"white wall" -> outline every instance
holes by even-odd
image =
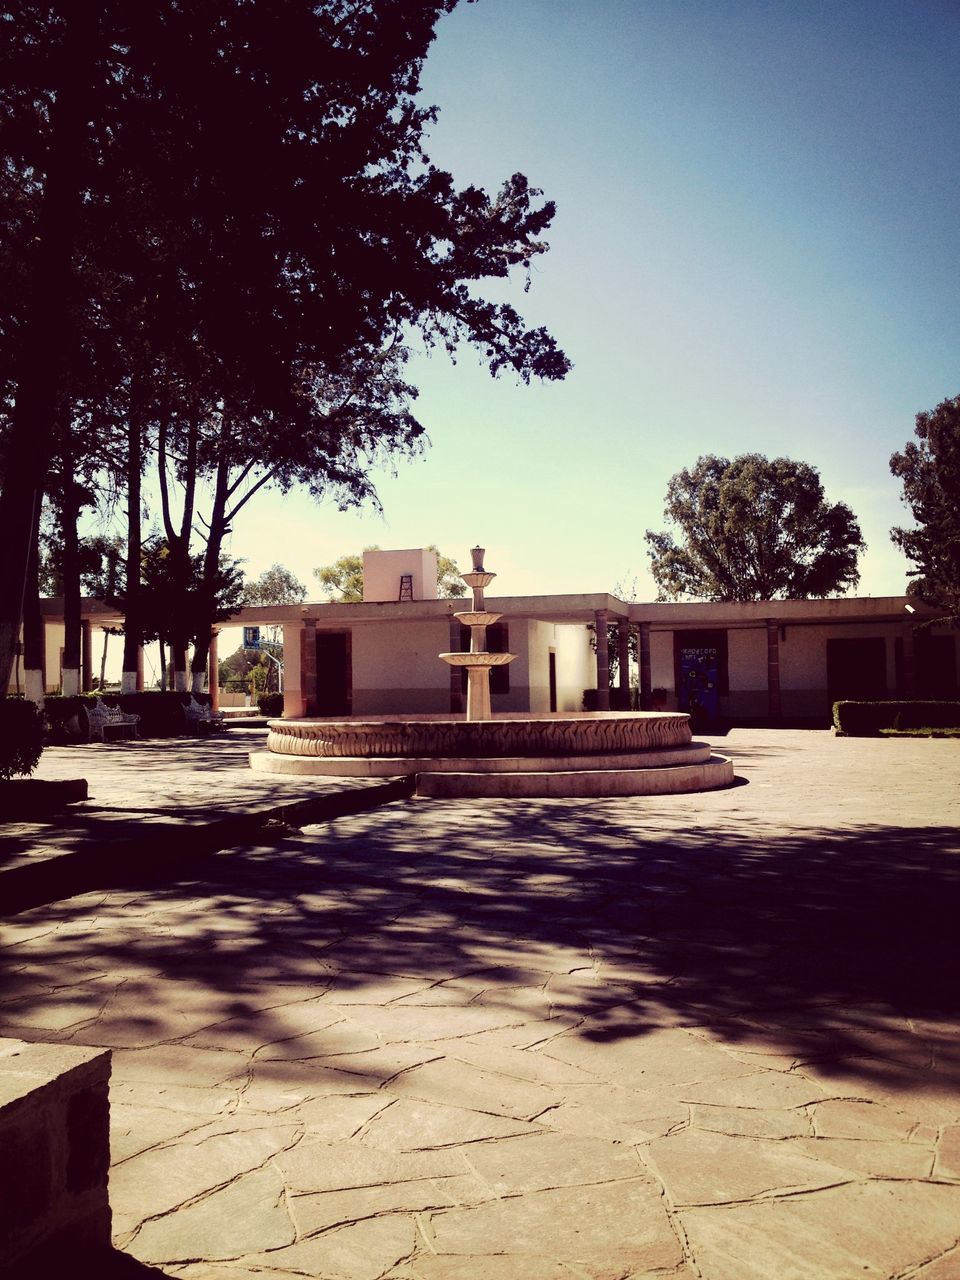
[[[352,655],[353,715],[419,712],[448,712],[450,704],[449,667],[438,658],[439,653],[449,651],[449,620],[444,617],[433,620],[402,622],[368,622],[352,628]]]
[[[398,600],[402,575],[412,576],[412,591],[414,600],[438,599],[437,566],[437,553],[423,548],[402,550],[368,550],[363,552],[363,602],[386,602]]]
[[[596,660],[591,643],[591,635],[586,626],[582,625],[557,625],[554,629],[554,640],[557,656],[557,711],[578,711],[583,708],[583,690],[596,687]]]

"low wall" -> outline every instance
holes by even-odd
[[[95,1252],[110,1250],[111,1218],[108,1197],[110,1052],[106,1050],[0,1039],[0,1276],[21,1275],[28,1264],[33,1274],[41,1275],[38,1265],[64,1261],[63,1275],[73,1275]]]

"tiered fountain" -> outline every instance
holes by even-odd
[[[492,667],[506,664],[514,660],[516,654],[487,652],[485,647],[487,627],[497,622],[502,615],[486,611],[483,591],[497,575],[484,569],[483,560],[485,549],[478,546],[471,550],[472,572],[461,574],[461,578],[473,593],[473,611],[455,612],[454,617],[471,630],[470,652],[441,653],[439,657],[450,665],[466,669],[468,681],[466,719],[470,721],[490,720],[492,716],[490,696],[490,674]]]
[[[502,616],[485,608],[484,590],[495,576],[483,567],[483,548],[472,549],[473,570],[460,576],[473,592],[473,608],[453,615],[471,631],[470,651],[438,654],[445,663],[468,671],[467,715],[393,715],[347,719],[286,719],[269,721],[268,751],[251,753],[251,766],[259,772],[330,776],[415,776],[418,796],[587,797],[641,795],[699,791],[728,786],[735,780],[731,761],[711,754],[710,745],[692,741],[688,714],[666,712],[566,712],[535,716],[522,712],[491,715],[490,669],[511,662],[516,655],[486,651],[486,629]]]

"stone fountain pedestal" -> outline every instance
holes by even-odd
[[[473,610],[453,613],[455,618],[471,630],[470,652],[442,653],[438,657],[449,665],[464,668],[468,678],[466,720],[471,721],[491,720],[492,716],[490,693],[490,673],[492,668],[512,662],[517,655],[509,653],[490,653],[485,648],[487,627],[496,623],[503,615],[486,610],[483,591],[497,575],[484,569],[483,560],[485,549],[478,546],[471,549],[472,571],[459,576],[473,592]]]

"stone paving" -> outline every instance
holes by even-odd
[[[2,1035],[113,1048],[111,1197],[117,1246],[161,1274],[199,1280],[312,1277],[328,1280],[695,1280],[956,1280],[960,1275],[960,1064],[956,943],[960,877],[960,742],[836,739],[826,732],[742,731],[717,740],[746,784],[706,795],[599,801],[408,801],[299,831],[278,829],[271,843],[221,852],[193,875],[32,908],[4,924]]]

